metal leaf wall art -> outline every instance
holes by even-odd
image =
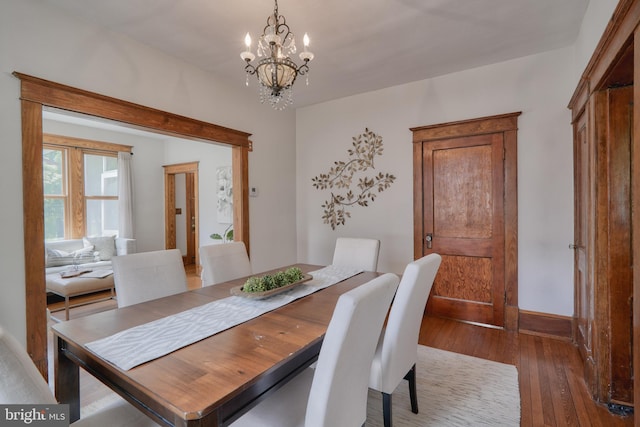
[[[383,146],[382,137],[365,128],[365,132],[352,138],[352,147],[347,150],[348,156],[348,161],[336,161],[327,173],[322,173],[312,179],[313,187],[319,190],[331,190],[330,199],[324,202],[322,206],[324,210],[322,218],[325,224],[329,224],[333,230],[339,225],[344,225],[346,218],[351,218],[351,213],[346,209],[356,205],[366,207],[375,200],[378,194],[390,187],[395,180],[395,176],[391,174],[380,172],[370,175],[366,173],[369,169],[375,169],[374,158],[383,154]],[[351,187],[357,182],[355,189]]]

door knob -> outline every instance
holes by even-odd
[[[432,248],[432,242],[433,238],[432,233],[428,233],[425,238],[426,244],[427,244],[427,248],[430,249]]]

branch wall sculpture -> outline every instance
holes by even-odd
[[[312,178],[313,186],[319,190],[336,190],[331,192],[330,199],[324,202],[322,206],[324,210],[322,218],[325,224],[329,224],[334,231],[337,225],[344,225],[346,218],[351,218],[351,213],[345,209],[356,205],[367,207],[369,203],[374,201],[378,194],[388,188],[395,181],[395,176],[388,173],[380,172],[371,176],[363,176],[368,169],[375,169],[374,157],[382,155],[383,149],[382,137],[365,128],[365,132],[353,138],[352,148],[348,149],[348,161],[336,161],[328,172]],[[357,177],[357,189],[350,188]],[[338,190],[345,190],[339,193]]]

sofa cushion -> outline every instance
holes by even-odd
[[[57,266],[92,263],[95,261],[94,250],[94,246],[89,246],[70,252],[58,249],[46,248],[46,267],[53,267]]]
[[[116,255],[115,236],[101,236],[97,237],[83,237],[84,246],[86,247],[93,246],[98,254],[100,260],[104,261],[111,260],[112,257]]]
[[[45,247],[48,248],[58,250],[62,250],[67,252],[71,252],[80,249],[84,247],[82,239],[66,239],[62,240],[45,241]]]
[[[99,269],[111,268],[112,264],[111,261],[99,261],[81,265],[83,269],[90,269],[94,270]],[[46,269],[46,274],[58,273],[58,277],[62,273],[68,271],[72,268],[72,265],[60,265],[62,266],[48,267]]]

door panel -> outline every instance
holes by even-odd
[[[586,123],[586,114],[583,115],[576,125],[576,140],[574,146],[574,155],[575,159],[574,174],[574,258],[575,303],[577,328],[576,341],[585,364],[585,379],[588,385],[593,388],[594,378],[594,363],[592,351],[592,327],[594,319],[594,288],[587,285],[589,274],[587,270],[588,263],[587,253],[589,221],[588,207],[589,203],[589,150]]]
[[[195,233],[196,227],[195,223],[196,219],[195,204],[195,173],[190,172],[185,174],[186,176],[186,231],[186,244],[187,254],[185,258],[185,265],[190,265],[195,264],[195,255],[196,251],[195,244]]]
[[[502,133],[454,138],[423,143],[424,232],[432,235],[430,244],[425,238],[422,254],[437,252],[444,258],[434,284],[427,308],[429,313],[470,321],[502,326],[504,322],[505,281],[504,276],[504,138]]]

